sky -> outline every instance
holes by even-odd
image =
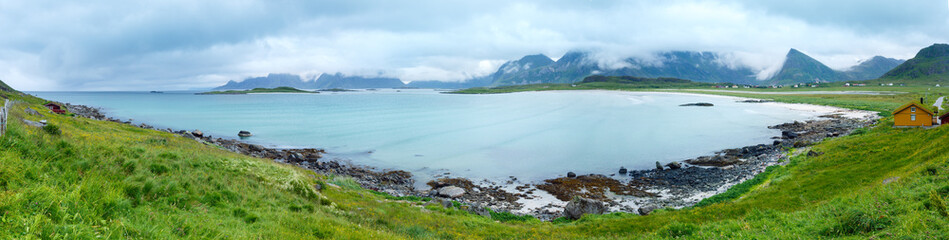
[[[528,1],[504,0],[452,1],[417,0],[411,1],[371,0],[319,1],[245,0],[191,0],[137,1],[109,0],[68,2],[39,0],[12,1],[0,0],[0,79],[16,89],[34,91],[166,90],[208,88],[235,80],[275,73],[293,73],[309,78],[325,73],[341,73],[349,75],[398,77],[404,81],[428,80],[459,81],[492,73],[504,62],[539,52],[555,59],[572,50],[590,51],[601,66],[611,66],[628,57],[648,58],[662,51],[712,51],[725,55],[729,63],[750,66],[764,76],[777,70],[789,48],[795,48],[836,69],[845,69],[875,55],[903,59],[912,58],[919,49],[937,43],[949,42],[949,2],[938,0],[895,1],[891,0],[809,0],[625,1],[571,0]]]

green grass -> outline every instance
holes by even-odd
[[[433,204],[425,207],[425,199],[406,197],[399,198],[360,188],[351,178],[321,175],[268,160],[239,155],[171,134],[114,123],[49,114],[42,118],[58,128],[59,135],[23,124],[18,118],[40,121],[40,117],[26,115],[23,110],[27,105],[41,110],[42,100],[6,92],[0,93],[25,102],[13,106],[7,133],[0,140],[0,239],[40,238],[173,239],[189,238],[270,239],[412,239],[651,239],[674,238],[718,239],[883,238],[949,238],[949,218],[946,211],[949,184],[949,127],[926,129],[894,129],[890,117],[858,134],[825,141],[812,147],[825,154],[813,157],[799,156],[783,167],[773,167],[746,184],[739,185],[696,208],[658,210],[647,216],[624,213],[589,215],[575,221],[541,222],[533,218],[501,213],[488,218]],[[894,96],[835,95],[753,96],[789,101],[884,110],[921,96],[936,96],[945,92],[906,87],[908,93]]]

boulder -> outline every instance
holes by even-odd
[[[447,199],[438,199],[437,202],[443,207],[447,209],[453,208],[453,204],[451,200]]]
[[[798,134],[794,132],[790,131],[782,131],[782,137],[786,139],[793,139],[798,137]]]
[[[601,214],[605,213],[608,209],[606,205],[603,202],[591,199],[579,197],[575,197],[569,202],[568,202],[564,209],[564,216],[575,220],[581,218],[585,214]]]
[[[200,138],[204,136],[202,131],[198,130],[195,130],[190,133],[196,137],[199,137]]]
[[[814,157],[819,156],[823,154],[823,152],[819,152],[811,150],[807,154],[807,156],[812,157]]]
[[[198,140],[200,139],[189,132],[185,131],[182,133],[180,133],[181,136],[194,140]]]
[[[667,164],[665,165],[670,169],[674,170],[676,169],[680,169],[682,167],[681,163],[679,163],[675,161],[674,161]]]
[[[450,200],[446,199],[439,198],[435,198],[430,201],[429,201],[422,205],[424,206],[428,206],[435,205],[441,206],[444,208],[452,208],[453,206],[452,202]]]
[[[461,196],[465,194],[465,190],[462,188],[454,186],[447,186],[437,190],[439,196],[452,198],[456,198]]]
[[[567,175],[568,178],[575,178],[576,176],[577,175],[573,172],[568,172]]]
[[[258,152],[266,150],[265,149],[263,146],[255,144],[248,144],[248,147],[250,151]]]
[[[248,131],[242,130],[240,132],[239,130],[238,136],[241,137],[249,137],[253,135]]]
[[[23,122],[29,126],[38,127],[43,127],[47,124],[44,123],[32,121],[24,119],[22,119]]]
[[[35,116],[43,116],[42,114],[35,110],[30,108],[26,108],[25,111],[27,114]]]
[[[628,170],[624,167],[621,167],[619,170],[619,174],[627,174]]]
[[[491,217],[490,212],[487,207],[482,207],[481,205],[476,203],[473,203],[468,206],[467,211],[473,214],[474,214],[490,218]]]
[[[663,167],[659,161],[657,161],[656,164],[656,169],[661,171],[662,169],[663,171]]]
[[[648,204],[638,209],[638,213],[641,215],[647,215],[651,213],[653,211],[659,208],[657,206],[653,204]]]

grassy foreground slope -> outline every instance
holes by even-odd
[[[45,113],[40,99],[4,93],[23,102],[13,106],[7,133],[0,140],[0,238],[107,238],[176,239],[180,238],[275,239],[311,239],[315,238],[368,239],[434,238],[447,239],[516,239],[715,238],[797,238],[838,237],[860,239],[871,237],[949,238],[949,214],[946,209],[949,185],[949,126],[930,129],[893,129],[888,118],[876,128],[860,130],[858,134],[827,141],[813,147],[825,155],[795,157],[785,167],[773,167],[768,174],[758,175],[757,184],[738,193],[738,198],[709,203],[704,207],[676,210],[660,210],[647,217],[621,213],[591,216],[575,221],[542,222],[535,220],[511,220],[499,215],[492,219],[438,206],[423,206],[423,201],[390,197],[359,188],[352,180],[342,177],[316,175],[308,171],[262,159],[239,155],[169,134],[115,123]],[[59,129],[30,127],[17,119],[47,120]],[[25,114],[27,106],[44,113],[43,117]],[[839,104],[857,100],[850,99],[842,102],[819,98],[827,104]]]

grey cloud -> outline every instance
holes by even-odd
[[[746,64],[768,73],[781,61],[788,48],[797,48],[839,69],[875,55],[909,58],[921,47],[949,38],[949,9],[945,2],[921,1],[739,1],[731,0],[709,1],[489,1],[250,1],[166,1],[147,3],[131,1],[107,1],[95,3],[64,3],[57,1],[1,2],[0,10],[0,78],[15,87],[30,90],[75,90],[175,89],[216,86],[229,80],[280,72],[314,75],[324,72],[397,77],[407,80],[459,80],[491,73],[501,62],[537,52],[556,58],[570,50],[591,50],[601,64],[612,65],[629,56],[649,58],[654,52],[676,50],[713,51],[727,54],[729,64]]]

